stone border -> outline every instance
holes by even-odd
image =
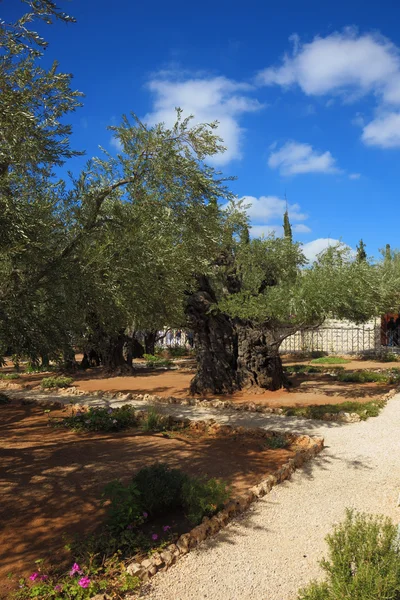
[[[181,420],[171,418],[177,424],[189,424],[193,428],[201,431],[207,428],[212,432],[224,435],[246,434],[258,438],[277,436],[285,437],[292,442],[306,442],[307,446],[300,449],[274,473],[268,475],[242,495],[230,500],[223,509],[211,518],[204,517],[202,523],[187,533],[181,535],[176,543],[168,545],[165,550],[153,553],[150,557],[140,561],[134,561],[127,565],[128,573],[139,578],[144,584],[159,571],[164,571],[171,567],[174,563],[205,540],[216,534],[219,530],[224,528],[234,517],[246,511],[253,502],[269,493],[274,486],[290,478],[293,472],[307,461],[317,455],[324,447],[324,441],[322,437],[291,433],[274,432],[260,428],[233,427],[233,426],[216,423],[212,420],[208,421],[192,421],[188,419]]]
[[[76,388],[70,388],[62,391],[62,395],[85,396],[89,396],[101,398],[108,400],[112,399],[127,402],[131,400],[153,404],[163,404],[189,406],[204,408],[214,408],[222,410],[230,409],[239,412],[254,412],[264,414],[275,414],[284,417],[299,418],[311,421],[326,421],[344,423],[351,423],[358,422],[362,420],[358,413],[341,411],[338,413],[325,412],[320,419],[312,419],[298,415],[285,415],[283,408],[263,406],[252,402],[235,403],[228,400],[197,398],[188,397],[183,398],[171,396],[167,397],[149,394],[138,394],[118,392],[114,393],[109,393],[101,391],[95,391],[88,394]],[[387,401],[399,392],[399,388],[392,388],[385,394],[374,399],[377,401]]]

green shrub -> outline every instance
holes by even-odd
[[[317,358],[316,358],[311,361],[314,364],[346,364],[350,362],[351,362],[351,360],[340,357],[332,356],[325,356]]]
[[[134,407],[130,405],[124,405],[117,408],[105,407],[91,407],[87,410],[78,410],[73,414],[60,420],[56,420],[53,424],[57,426],[65,426],[76,430],[97,431],[117,431],[128,428],[133,427],[137,425],[137,418]]]
[[[133,481],[127,485],[122,484],[119,480],[110,482],[105,488],[103,494],[104,503],[108,501],[107,508],[108,525],[113,533],[118,533],[124,530],[128,527],[135,527],[143,522],[143,511],[140,497],[140,493],[135,482]]]
[[[329,560],[322,560],[321,565],[327,575],[327,580],[321,583],[313,582],[299,593],[298,600],[398,600],[400,596],[400,554],[399,533],[397,527],[387,518],[366,515],[347,511],[345,521],[334,529],[333,533],[326,537],[329,549]]]
[[[143,468],[133,477],[133,482],[139,491],[142,504],[143,510],[151,514],[152,516],[166,513],[173,509],[177,508],[181,503],[181,493],[182,487],[187,478],[183,472],[177,469],[172,469],[163,463],[157,463],[151,466]]]
[[[224,503],[229,497],[229,493],[224,482],[221,482],[213,478],[208,480],[197,478],[188,478],[184,483],[182,489],[182,502],[187,516],[192,523],[199,524],[205,515],[210,517],[223,507]]]
[[[278,435],[272,435],[268,437],[264,438],[264,440],[265,446],[271,449],[282,449],[287,447],[291,444],[290,443],[283,435],[276,434]]]
[[[188,353],[187,349],[185,347],[181,347],[177,346],[179,347],[173,347],[168,349],[169,352],[172,357],[176,358],[186,356]]]
[[[158,356],[147,354],[142,355],[147,362],[147,366],[150,367],[167,367],[172,366],[173,362],[160,356]]]
[[[141,427],[143,431],[148,432],[158,432],[166,430],[168,427],[169,421],[168,417],[164,416],[155,410],[156,409],[151,408],[146,414],[143,418],[141,422]]]
[[[20,374],[16,373],[0,373],[0,379],[3,380],[15,380],[20,378],[21,376]]]
[[[54,377],[43,378],[41,382],[41,387],[47,389],[58,388],[62,388],[69,387],[73,381],[73,379],[68,377],[58,376],[52,376]]]

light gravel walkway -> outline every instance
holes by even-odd
[[[183,558],[167,572],[157,574],[142,594],[143,600],[290,600],[296,599],[298,588],[321,574],[318,563],[327,549],[324,539],[334,523],[343,520],[345,507],[353,507],[359,510],[387,515],[399,523],[400,511],[397,502],[400,489],[400,394],[391,399],[379,417],[355,424],[328,423],[253,413],[224,412],[183,406],[159,406],[160,410],[176,415],[202,419],[211,417],[222,422],[293,431],[324,436],[326,449],[293,475],[292,479],[273,488],[270,494],[253,504],[248,512]],[[104,404],[103,400],[86,397],[75,400],[87,404]],[[116,406],[124,402],[112,400],[108,404]],[[132,402],[135,406],[144,407],[144,402]],[[64,396],[63,400],[68,404],[69,398]],[[48,394],[43,394],[43,398],[50,399]]]

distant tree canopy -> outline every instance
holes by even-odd
[[[358,245],[356,248],[356,260],[359,262],[368,260],[367,259],[367,254],[365,248],[367,247],[361,238]]]

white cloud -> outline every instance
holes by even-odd
[[[400,147],[400,113],[396,112],[392,112],[378,117],[363,128],[362,139],[366,145],[377,146],[383,148],[391,148]]]
[[[360,173],[353,173],[349,174],[349,179],[353,180],[357,180],[360,179],[361,175]]]
[[[341,172],[336,166],[336,162],[329,151],[323,152],[315,151],[310,144],[289,141],[278,150],[271,153],[268,162],[269,167],[273,169],[279,169],[280,174],[285,176],[308,173],[324,173],[329,174]]]
[[[293,37],[294,47],[290,55],[286,54],[279,66],[266,68],[258,74],[257,80],[260,85],[279,85],[285,87],[298,86],[308,96],[340,96],[345,102],[352,102],[368,94],[372,94],[376,100],[379,116],[365,126],[362,116],[358,115],[353,122],[363,127],[362,139],[366,145],[388,148],[400,147],[400,115],[392,110],[400,105],[400,49],[388,39],[380,35],[369,33],[360,36],[355,28],[347,28],[341,32],[337,32],[325,37],[316,36],[311,43],[301,44],[298,36]]]
[[[398,48],[385,37],[372,34],[358,35],[354,28],[346,28],[342,33],[336,32],[324,38],[317,36],[311,43],[302,44],[297,40],[292,56],[285,56],[280,66],[267,68],[259,73],[258,81],[265,85],[279,84],[283,86],[298,85],[308,95],[344,94],[351,97],[372,92],[379,92],[387,101],[400,103],[400,62]]]
[[[303,244],[302,250],[307,259],[311,262],[315,260],[318,254],[330,247],[335,246],[339,244],[343,247],[350,247],[343,243],[339,240],[330,238],[319,238],[310,242]]]
[[[286,208],[286,200],[273,196],[262,196],[258,198],[251,196],[245,196],[241,198],[244,205],[248,207],[247,212],[251,221],[261,221],[264,223],[273,219],[278,218],[281,222]],[[289,219],[292,221],[302,221],[307,219],[307,215],[301,212],[299,204],[288,204]]]
[[[154,98],[152,111],[144,117],[144,121],[151,125],[162,122],[170,127],[175,121],[175,108],[179,107],[183,109],[184,116],[194,115],[193,123],[219,121],[217,133],[222,138],[227,149],[225,153],[216,156],[211,159],[214,164],[223,165],[234,159],[241,159],[241,141],[244,131],[240,124],[240,118],[243,114],[260,110],[264,106],[256,100],[246,95],[254,89],[249,84],[239,83],[223,77],[216,77],[212,78],[200,77],[182,80],[176,78],[171,72],[154,77],[147,85]]]
[[[292,226],[292,230],[297,233],[310,233],[311,231],[311,229],[307,226],[303,224],[296,224]]]

